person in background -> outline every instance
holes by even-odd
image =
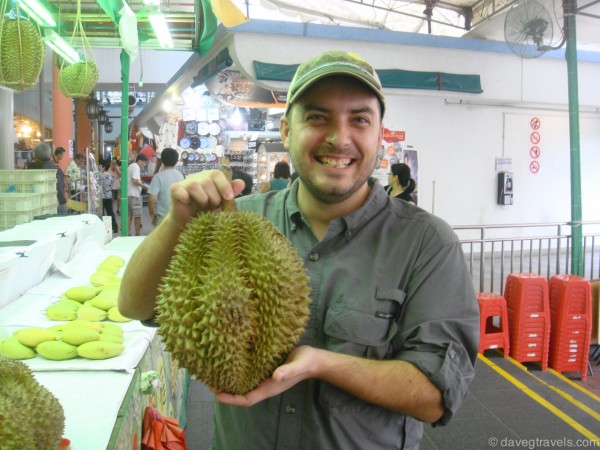
[[[129,219],[128,226],[130,231],[132,221],[133,219],[135,230],[135,236],[139,236],[141,228],[142,204],[142,191],[148,190],[148,186],[142,183],[140,171],[147,163],[147,157],[142,154],[138,154],[135,161],[128,166],[127,179],[128,177],[128,189],[127,193],[128,197],[128,207]]]
[[[67,188],[67,179],[66,175],[60,166],[60,162],[64,157],[66,150],[60,146],[55,149],[53,153],[54,161],[57,165],[62,175],[63,183],[63,190],[65,193],[64,198],[65,196],[65,202],[61,207],[61,204],[58,205],[58,210],[59,214],[68,214],[68,209],[66,200],[68,195]]]
[[[291,175],[289,180],[287,188],[288,187],[290,187],[294,181],[298,178],[298,174],[295,170]]]
[[[388,173],[388,186],[385,187],[386,191],[390,196],[402,199],[414,205],[415,203],[411,195],[410,195],[414,190],[416,185],[414,180],[411,176],[411,171],[409,166],[403,163],[391,164],[389,175]]]
[[[73,159],[69,164],[67,168],[67,176],[69,187],[69,192],[71,197],[79,200],[79,196],[81,192],[82,188],[82,181],[83,176],[82,169],[85,169],[85,158],[82,154],[76,153]]]
[[[113,203],[113,212],[114,210],[114,204],[116,201],[116,214],[120,214],[121,188],[121,176],[120,161],[114,159],[110,161],[110,167],[108,171],[112,178],[112,185],[111,187]]]
[[[244,181],[244,188],[238,196],[243,196],[251,194],[253,189],[253,179],[251,175],[239,169],[233,169],[232,180],[240,179]]]
[[[53,155],[52,149],[50,145],[44,142],[39,142],[34,149],[34,158],[37,163],[34,169],[54,169],[56,172],[57,206],[57,213],[63,215],[67,215],[67,199],[65,189],[65,184],[64,173],[52,159]]]
[[[102,171],[99,177],[99,181],[104,214],[111,217],[112,227],[113,233],[118,233],[119,229],[113,208],[113,195],[112,191],[113,181],[113,177],[109,171],[110,169],[110,160],[104,160],[101,166]]]
[[[162,163],[162,170],[155,174],[152,179],[148,193],[148,209],[154,226],[161,221],[166,215],[169,210],[171,201],[170,196],[170,189],[171,185],[184,179],[183,173],[174,168],[179,158],[177,150],[170,148],[164,148],[159,156]]]
[[[280,123],[281,137],[299,177],[289,189],[235,199],[238,211],[253,211],[264,215],[289,239],[303,261],[311,284],[311,317],[300,342],[268,379],[243,396],[215,392],[213,449],[257,450],[283,447],[299,450],[326,449],[417,450],[423,434],[423,421],[437,426],[448,424],[463,402],[475,373],[479,335],[479,311],[473,285],[460,242],[447,223],[423,210],[389,198],[382,185],[371,176],[383,138],[385,102],[380,81],[372,66],[355,54],[332,50],[314,57],[299,66],[288,89],[286,109]],[[118,301],[121,313],[130,318],[147,319],[154,316],[159,286],[181,233],[195,216],[214,210],[240,193],[244,186],[240,180],[229,181],[221,171],[205,171],[190,175],[171,188],[172,202],[168,215],[136,249],[125,271]]]
[[[284,189],[288,186],[290,175],[290,167],[288,163],[284,161],[280,161],[275,164],[273,175],[273,178],[264,184],[261,188],[260,192],[262,193],[272,191],[276,191]]]

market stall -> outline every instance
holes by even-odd
[[[185,426],[185,410],[189,378],[186,372],[171,361],[153,327],[148,327],[137,321],[117,323],[123,331],[124,352],[110,359],[92,360],[78,357],[66,360],[50,360],[39,355],[23,360],[33,372],[36,379],[56,396],[65,411],[65,425],[64,436],[71,441],[71,450],[141,449],[143,414],[150,401],[162,415],[179,420],[181,426]],[[78,215],[31,222],[0,233],[0,282],[4,292],[12,294],[0,303],[0,339],[12,336],[18,330],[29,327],[48,328],[58,323],[46,317],[45,308],[58,300],[69,287],[87,284],[98,264],[109,256],[118,256],[126,263],[143,238],[117,238],[104,246],[104,224],[96,215]]]

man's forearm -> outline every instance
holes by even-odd
[[[433,423],[443,415],[444,410],[441,392],[431,383],[424,373],[408,362],[399,360],[373,360],[321,350],[317,350],[314,378],[321,379],[363,400],[416,418],[425,422]]]
[[[154,315],[154,311],[159,283],[169,264],[179,237],[181,229],[166,218],[151,234],[146,237],[131,257],[124,274],[120,290],[119,301],[119,311],[127,317],[141,320],[150,318]]]

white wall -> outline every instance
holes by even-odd
[[[390,129],[406,131],[406,144],[413,146],[419,153],[419,206],[440,216],[453,225],[532,223],[570,220],[570,151],[568,105],[567,66],[564,59],[556,57],[524,60],[509,52],[487,51],[482,43],[477,50],[432,47],[410,44],[284,35],[273,36],[256,33],[236,33],[232,51],[243,72],[254,78],[253,60],[282,64],[296,64],[324,50],[343,49],[355,52],[370,61],[376,69],[397,69],[481,75],[482,94],[392,89],[385,89],[387,100],[385,126]],[[579,64],[579,100],[582,111],[594,111],[580,114],[582,208],[584,220],[600,220],[600,67],[600,63],[584,62]],[[497,157],[511,158],[514,177],[514,204],[509,206],[496,205],[497,177],[494,164]],[[531,123],[532,116],[540,119],[540,171],[535,175],[530,171]],[[287,84],[262,81],[263,86],[277,89],[285,88]]]

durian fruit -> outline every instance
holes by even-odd
[[[67,97],[86,97],[90,94],[97,82],[98,78],[98,67],[94,61],[88,60],[89,61],[78,62],[65,67],[61,68],[59,72],[59,90]]]
[[[182,234],[166,273],[161,282],[156,310],[159,333],[172,357],[210,388],[234,394],[245,394],[271,375],[276,367],[282,364],[301,337],[310,316],[309,280],[297,251],[269,220],[253,212],[222,211],[205,213],[193,220]]]
[[[45,60],[45,51],[39,28],[35,22],[21,18],[10,18],[4,15],[4,10],[0,16],[0,86],[4,86],[17,92],[29,89],[36,85]]]
[[[0,450],[39,450],[44,449],[53,450],[58,448],[64,431],[64,410],[59,402],[50,391],[36,381],[30,369],[22,362],[0,358]]]

